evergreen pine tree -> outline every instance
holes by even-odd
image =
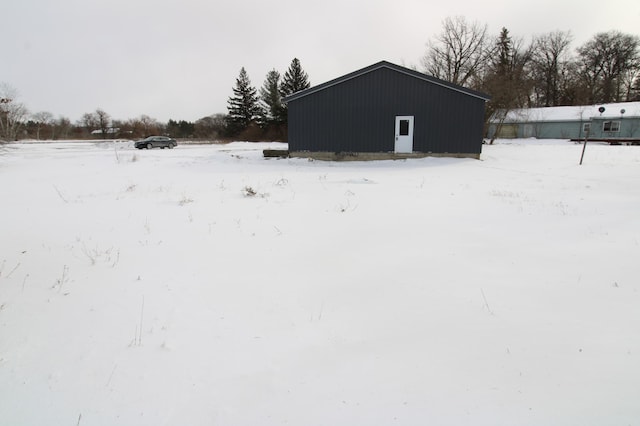
[[[497,52],[497,57],[494,61],[494,68],[496,73],[502,77],[507,76],[512,62],[513,51],[512,40],[507,29],[503,27],[499,36],[496,42]]]
[[[264,113],[263,123],[267,125],[274,124],[279,124],[282,116],[282,109],[283,107],[280,92],[280,73],[274,69],[268,72],[267,76],[262,88],[260,90],[260,98],[262,105],[262,109]]]
[[[252,86],[249,78],[244,67],[242,67],[239,76],[236,80],[236,84],[233,90],[234,95],[228,99],[228,131],[229,135],[234,136],[247,129],[252,121],[258,121],[261,115],[261,109],[258,103],[258,98],[256,89]]]
[[[495,51],[487,73],[483,80],[483,90],[487,93],[491,93],[492,97],[486,108],[486,113],[490,116],[495,114],[499,121],[498,125],[490,144],[500,132],[505,118],[510,110],[526,107],[532,90],[532,81],[528,72],[531,58],[531,48],[521,48],[521,40],[513,40],[506,28],[502,29],[495,42]]]
[[[289,68],[283,77],[283,81],[281,87],[281,95],[284,97],[305,89],[310,87],[308,76],[302,69],[300,62],[297,58],[294,58],[291,63]]]
[[[297,58],[294,58],[291,63],[289,68],[285,74],[280,88],[280,93],[283,98],[302,90],[309,88],[310,84],[307,73],[303,71],[300,62]],[[287,108],[285,104],[282,109],[282,113],[280,119],[282,123],[287,123]]]

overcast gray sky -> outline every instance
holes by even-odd
[[[299,58],[313,86],[382,60],[406,66],[419,66],[427,41],[440,32],[442,20],[449,16],[463,15],[467,20],[488,24],[491,34],[497,34],[504,25],[514,37],[529,39],[534,35],[556,30],[570,30],[574,36],[573,49],[597,33],[615,29],[628,34],[640,35],[640,1],[552,0],[522,1],[512,0],[462,0],[447,2],[408,0],[328,0],[311,2],[287,0],[19,0],[4,0],[0,17],[0,80],[19,90],[19,99],[31,112],[46,111],[76,121],[85,113],[101,108],[117,119],[133,118],[145,114],[164,122],[170,118],[192,121],[216,113],[226,113],[226,103],[241,67],[245,67],[254,86],[259,88],[272,67],[284,74],[294,56]]]

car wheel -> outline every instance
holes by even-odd
[[[152,149],[153,147],[154,146],[150,143],[149,142],[146,146],[147,149]]]
[[[173,144],[169,144],[168,147],[170,149],[172,149],[176,146]]]

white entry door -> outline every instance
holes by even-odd
[[[414,116],[396,116],[395,127],[395,146],[394,153],[413,153],[413,140],[414,120]]]

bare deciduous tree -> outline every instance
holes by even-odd
[[[11,86],[5,83],[0,83],[0,139],[4,139],[8,141],[17,139],[20,128],[24,125],[24,121],[28,114],[27,108],[21,103],[17,101],[18,95],[18,91]]]
[[[624,76],[640,70],[640,38],[616,31],[596,34],[593,38],[578,49],[578,62],[581,76],[583,81],[590,93],[590,103],[597,103],[618,102],[627,100],[625,95],[631,92],[631,88],[625,86],[634,83]]]
[[[639,93],[640,86],[640,66],[626,70],[628,71],[623,72],[620,78],[622,83],[623,93],[623,98],[627,101],[636,101]]]
[[[55,130],[54,129],[54,134],[56,138],[66,139],[69,138],[69,134],[72,127],[71,121],[68,118],[60,116],[55,122],[54,126]],[[52,138],[54,137],[52,134]]]
[[[54,118],[53,114],[47,111],[43,111],[32,114],[32,119],[36,126],[36,139],[39,140],[40,138],[40,134],[42,127],[46,127],[50,126],[53,122]],[[51,136],[53,140],[53,133]]]
[[[159,133],[160,125],[157,120],[147,115],[143,114],[138,119],[142,127],[144,137]]]
[[[482,25],[477,22],[468,23],[462,15],[454,17],[447,17],[442,24],[442,32],[436,36],[435,41],[429,41],[427,51],[422,60],[425,72],[441,79],[460,85],[470,85],[473,79],[482,73],[482,68],[486,67],[491,47],[488,42],[487,25]]]
[[[84,128],[87,135],[90,135],[92,131],[96,129],[97,127],[97,120],[93,113],[85,113],[79,121],[79,126]]]
[[[108,135],[112,132],[111,116],[103,110],[99,108],[93,113],[84,113],[79,123],[80,126],[85,128],[86,133],[90,136],[94,130],[99,130],[101,138],[106,139]]]
[[[114,127],[119,127],[121,135],[128,135],[128,137],[139,138],[154,135],[159,135],[163,133],[163,125],[161,124],[155,119],[143,114],[137,118],[129,119],[116,125],[116,121],[112,122]]]
[[[111,127],[111,116],[103,110],[99,108],[95,111],[95,115],[99,129],[101,132],[101,137],[105,140],[110,133]]]
[[[532,47],[531,65],[532,75],[535,84],[534,91],[537,106],[556,106],[561,104],[561,96],[563,84],[563,80],[567,74],[569,61],[569,47],[572,40],[571,32],[555,31],[538,37],[534,39]]]
[[[196,137],[201,138],[212,139],[214,140],[224,133],[226,121],[226,118],[224,114],[215,114],[210,116],[204,117],[196,121],[194,125]]]

